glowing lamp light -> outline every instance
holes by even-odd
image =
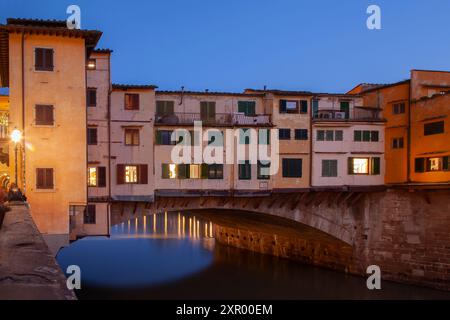
[[[14,129],[11,134],[11,139],[14,143],[18,143],[20,142],[22,138],[22,134],[20,130],[16,129]]]

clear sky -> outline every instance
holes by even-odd
[[[332,92],[343,92],[362,82],[385,83],[408,79],[410,69],[437,69],[450,70],[450,0],[347,0],[343,1],[327,0],[149,0],[109,0],[39,0],[0,0],[0,19],[3,24],[8,17],[67,19],[66,9],[69,4],[78,4],[82,11],[82,28],[102,30],[104,34],[98,46],[113,49],[112,70],[113,83],[157,84],[161,89],[178,89],[183,85],[189,90],[241,91],[245,88],[261,88],[266,85],[270,88]],[[382,30],[368,30],[366,26],[366,10],[369,4],[378,4],[382,11]]]

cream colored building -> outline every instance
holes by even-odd
[[[379,186],[384,184],[385,163],[384,158],[384,128],[385,122],[382,117],[382,110],[372,106],[364,106],[362,97],[353,95],[344,95],[320,94],[314,96],[312,101],[313,107],[313,137],[312,148],[313,152],[312,163],[312,187],[331,188],[370,186]]]

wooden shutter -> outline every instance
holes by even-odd
[[[287,108],[287,101],[285,100],[280,100],[279,112],[282,113],[286,113],[287,111],[286,106]]]
[[[98,167],[97,170],[97,186],[100,187],[106,187],[106,167]]]
[[[186,164],[178,164],[177,166],[178,178],[181,179],[186,179],[188,178],[188,174],[187,169],[188,169]]]
[[[450,170],[449,165],[450,167],[450,156],[444,156],[443,159],[443,170],[447,171]]]
[[[44,60],[44,67],[45,69],[50,71],[53,70],[53,49],[45,49],[44,52],[45,53]]]
[[[380,158],[378,157],[373,157],[375,158],[371,158],[371,174],[374,175],[379,175],[380,173]]]
[[[353,169],[353,159],[354,158],[350,157],[348,159],[348,173],[349,175],[353,175],[354,174]]]
[[[42,48],[36,48],[35,51],[35,69],[38,70],[42,70],[44,65],[44,53]]]
[[[169,169],[169,164],[162,164],[162,179],[168,179],[170,178]]]
[[[133,94],[132,97],[133,104],[133,108],[134,110],[138,110],[140,107],[140,95],[138,94]]]
[[[416,158],[415,161],[415,172],[416,172],[420,173],[425,172],[425,158]]]
[[[207,164],[201,164],[201,179],[208,179],[209,177],[209,165]]]
[[[88,89],[88,106],[96,106],[97,98],[96,92],[97,93],[96,89],[90,88],[92,89]]]
[[[117,173],[116,171],[117,176],[116,178],[117,184],[125,184],[125,165],[121,164],[118,164],[117,167]]]
[[[301,100],[300,103],[300,113],[307,113],[308,111],[308,104],[307,100]]]
[[[141,184],[148,184],[148,165],[146,164],[144,165],[139,165],[138,172],[139,176],[138,179],[138,183]]]

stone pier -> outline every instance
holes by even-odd
[[[74,292],[67,289],[65,276],[50,251],[32,219],[27,206],[19,204],[11,206],[11,211],[6,214],[3,225],[0,230],[0,300],[14,300],[18,299],[31,300],[76,300]]]

